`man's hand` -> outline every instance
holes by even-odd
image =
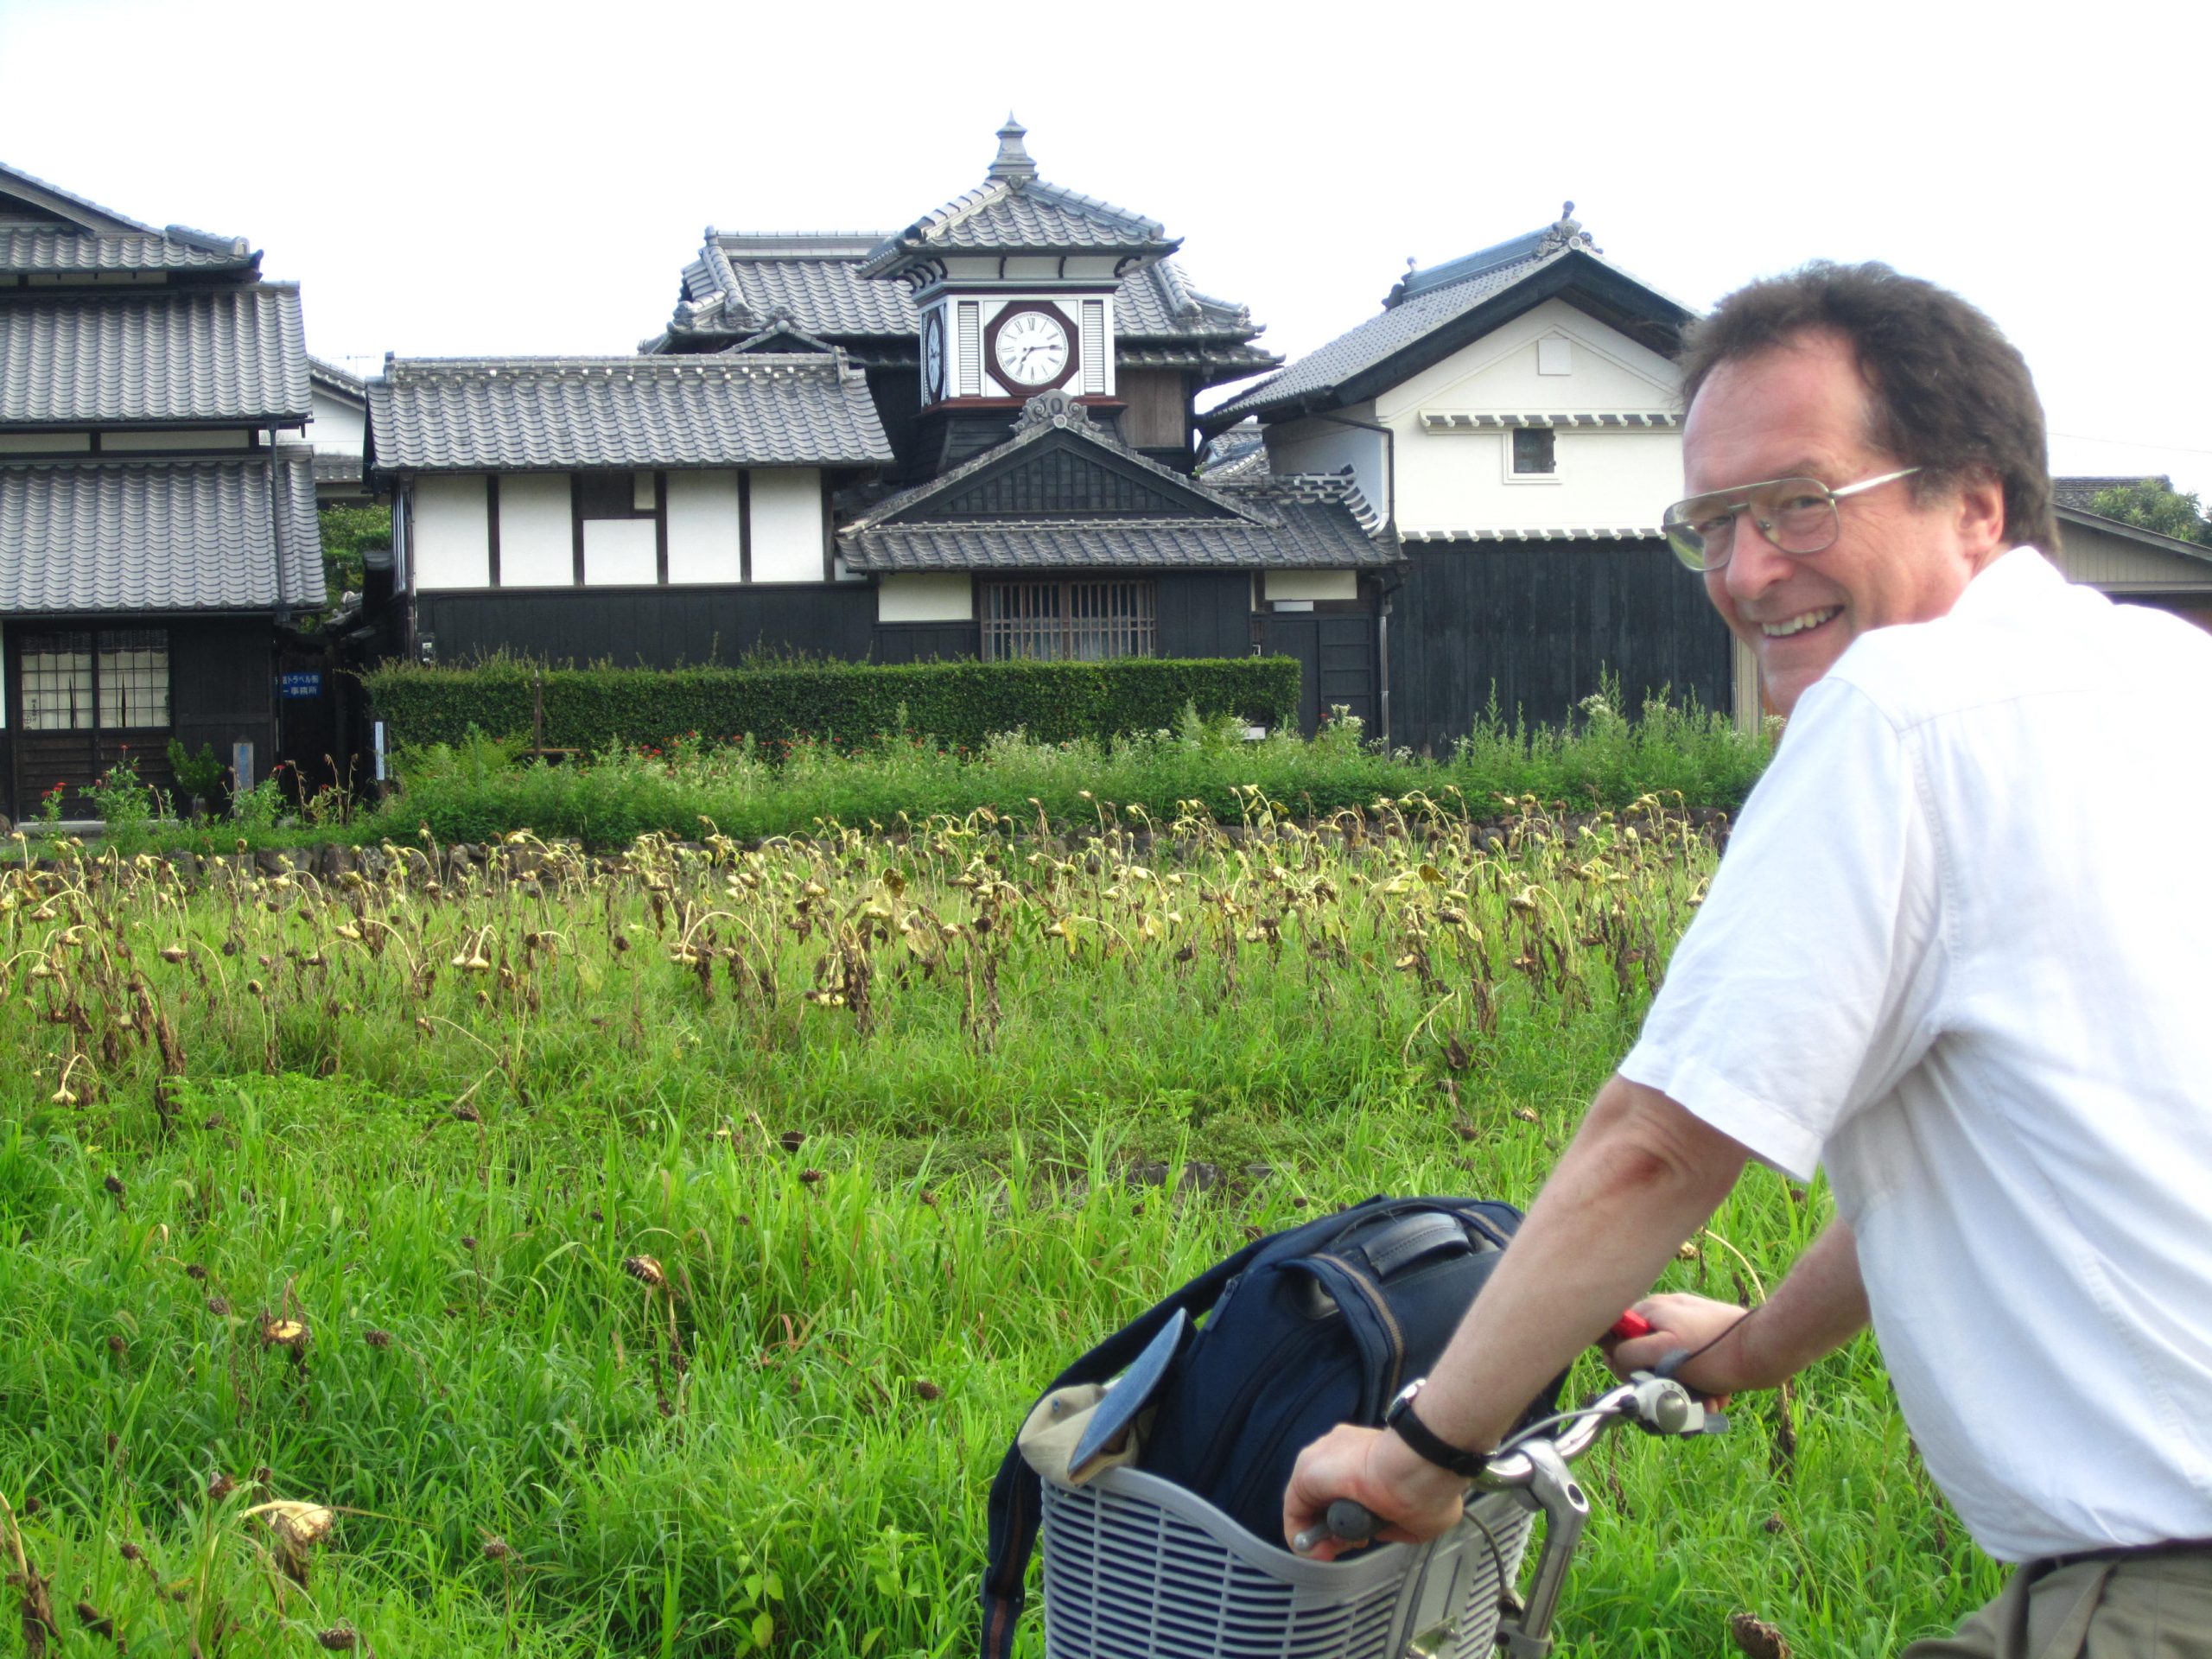
[[[1764,1385],[1762,1380],[1742,1370],[1744,1344],[1736,1340],[1722,1342],[1719,1339],[1747,1315],[1745,1310],[1734,1305],[1684,1293],[1653,1295],[1637,1303],[1632,1310],[1653,1327],[1648,1334],[1608,1344],[1605,1358],[1616,1374],[1624,1379],[1637,1370],[1651,1370],[1669,1352],[1688,1351],[1700,1357],[1684,1366],[1676,1376],[1685,1386],[1723,1405],[1733,1392]]]
[[[1300,1457],[1284,1497],[1284,1537],[1287,1543],[1302,1532],[1325,1525],[1330,1503],[1345,1497],[1357,1501],[1388,1524],[1375,1535],[1383,1541],[1422,1542],[1447,1532],[1461,1518],[1466,1481],[1421,1457],[1395,1433],[1343,1424],[1325,1437],[1308,1445]],[[1311,1553],[1312,1559],[1327,1560],[1360,1546],[1325,1537]]]

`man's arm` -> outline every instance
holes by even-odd
[[[1478,1450],[1496,1445],[1522,1406],[1658,1275],[1681,1241],[1697,1230],[1732,1186],[1747,1156],[1742,1145],[1713,1129],[1663,1094],[1617,1076],[1605,1085],[1482,1296],[1469,1311],[1419,1399],[1421,1420],[1450,1443]],[[1655,1325],[1651,1335],[1617,1344],[1611,1357],[1618,1370],[1647,1368],[1672,1349],[1712,1347],[1681,1373],[1684,1382],[1714,1395],[1776,1384],[1851,1338],[1869,1317],[1851,1228],[1839,1217],[1807,1250],[1751,1322],[1736,1306],[1681,1293],[1647,1297],[1633,1305]],[[1465,1482],[1420,1457],[1395,1433],[1344,1425],[1306,1449],[1285,1497],[1286,1537],[1317,1525],[1332,1498],[1351,1496],[1394,1525],[1381,1535],[1402,1541],[1433,1537],[1457,1522]]]
[[[1868,1322],[1869,1310],[1850,1225],[1838,1216],[1803,1254],[1751,1320],[1737,1306],[1682,1293],[1648,1297],[1635,1306],[1654,1326],[1651,1334],[1616,1344],[1609,1361],[1619,1373],[1650,1367],[1673,1349],[1704,1351],[1678,1374],[1685,1384],[1713,1395],[1774,1386],[1849,1341]]]
[[[1495,1446],[1529,1399],[1650,1287],[1682,1240],[1697,1230],[1732,1186],[1748,1155],[1745,1149],[1656,1090],[1616,1076],[1603,1088],[1488,1285],[1464,1319],[1420,1397],[1417,1415],[1446,1442],[1475,1450]],[[1316,1525],[1333,1498],[1352,1497],[1395,1525],[1383,1537],[1427,1538],[1447,1529],[1458,1518],[1465,1482],[1420,1457],[1396,1434],[1346,1425],[1304,1452],[1285,1496],[1286,1537]]]

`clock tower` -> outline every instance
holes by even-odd
[[[1117,407],[1115,348],[1116,292],[1129,275],[1170,255],[1180,245],[1157,222],[1041,180],[1023,142],[1027,130],[1011,117],[997,134],[1000,147],[982,184],[883,241],[862,264],[864,276],[904,283],[918,316],[919,403],[925,425],[941,429],[935,458],[950,462],[1003,437],[1025,402],[1043,391],[1065,392],[1109,421]]]

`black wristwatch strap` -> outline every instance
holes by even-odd
[[[1446,1442],[1422,1423],[1413,1409],[1413,1402],[1427,1380],[1422,1376],[1408,1384],[1386,1409],[1383,1425],[1395,1433],[1423,1459],[1470,1481],[1480,1474],[1489,1459],[1486,1453],[1465,1450]]]

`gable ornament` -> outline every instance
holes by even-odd
[[[1088,424],[1090,418],[1084,408],[1064,391],[1053,388],[1027,399],[1014,429],[1019,433],[1041,425],[1065,429],[1079,424]]]
[[[1563,203],[1560,218],[1546,230],[1537,249],[1540,257],[1570,249],[1601,254],[1592,238],[1573,217],[1574,203],[1568,200]]]

